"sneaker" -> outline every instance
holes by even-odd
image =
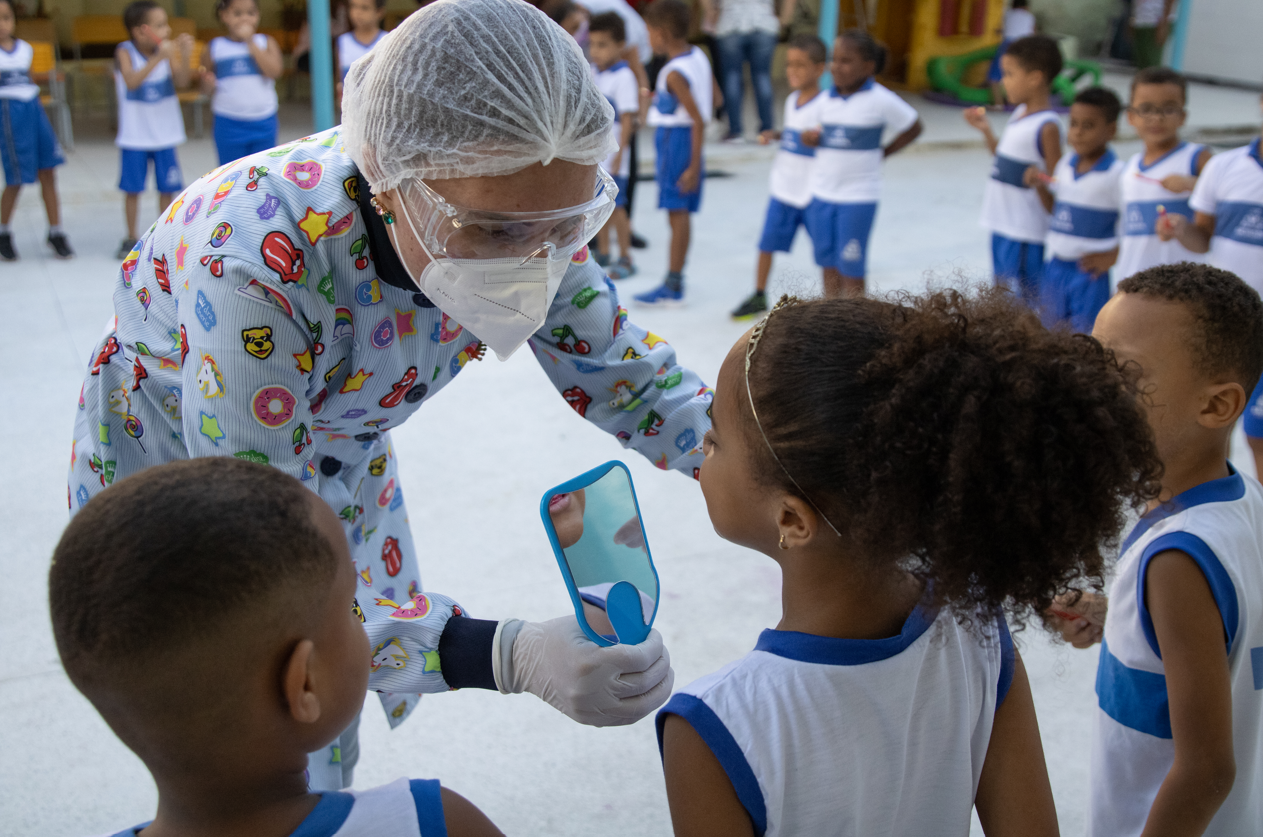
[[[742,303],[731,315],[734,320],[745,320],[752,319],[762,314],[767,311],[766,294],[756,292]]]
[[[127,258],[138,243],[138,239],[124,238],[121,242],[115,256],[118,260],[123,260]]]
[[[648,243],[645,238],[633,232],[630,238],[631,247],[635,249],[644,249],[648,247]]]
[[[721,143],[732,145],[742,145],[745,141],[743,135],[738,133],[729,133],[721,139]]]
[[[611,259],[609,253],[604,253],[597,251],[595,253],[595,260],[598,266],[603,267],[603,268],[609,266]]]
[[[66,236],[61,233],[50,233],[47,238],[47,242],[54,251],[57,258],[62,259],[68,259],[74,256],[74,252],[69,245]]]
[[[7,261],[14,261],[19,258],[14,248],[11,233],[5,233],[0,233],[0,259]]]
[[[637,273],[637,269],[629,257],[624,257],[619,259],[617,263],[607,269],[607,274],[611,279],[618,280],[627,278]]]
[[[646,293],[634,295],[633,299],[638,303],[645,306],[672,307],[681,307],[683,303],[683,290],[673,290],[664,284]]]

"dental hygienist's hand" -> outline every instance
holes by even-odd
[[[502,691],[512,693],[529,691],[579,723],[600,727],[631,724],[648,715],[666,702],[672,691],[674,675],[661,635],[654,629],[640,645],[598,646],[585,636],[574,615],[569,615],[541,623],[520,622],[510,653],[501,653],[495,661],[497,681]],[[501,627],[506,633],[516,626]]]

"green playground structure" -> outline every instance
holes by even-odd
[[[963,79],[970,66],[979,63],[992,61],[997,51],[996,45],[955,56],[941,56],[930,59],[927,64],[927,75],[934,90],[955,97],[963,104],[986,105],[991,103],[991,92],[989,88],[982,88],[965,85]],[[1099,85],[1102,77],[1101,67],[1095,62],[1084,60],[1066,60],[1062,71],[1052,84],[1052,90],[1067,105],[1073,100],[1079,81],[1086,76],[1091,76],[1091,85]]]

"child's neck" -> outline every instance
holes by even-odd
[[[692,52],[692,46],[687,40],[679,40],[667,45],[667,53],[668,59],[673,59]]]
[[[232,837],[252,835],[286,835],[292,833],[320,801],[317,795],[308,792],[305,770],[279,775],[260,783],[244,783],[237,776],[227,783],[202,774],[186,776],[174,781],[157,781],[159,793],[158,810],[152,824],[145,829],[145,837]]]
[[[360,28],[358,27],[353,30],[353,36],[359,42],[364,45],[371,43],[381,32],[380,26],[376,23],[367,28]]]
[[[796,101],[796,107],[802,107],[814,98],[819,92],[819,87],[817,82],[811,82],[798,89],[798,95]]]
[[[867,76],[855,84],[848,88],[838,88],[839,93],[844,96],[850,96],[862,89],[867,84],[873,80],[873,76]]]
[[[1087,153],[1080,153],[1076,165],[1076,173],[1083,174],[1092,169],[1105,155],[1108,150],[1108,145],[1104,145]]]
[[[157,51],[157,44],[147,43],[143,43],[133,38],[132,43],[140,54],[148,58],[153,56]]]
[[[1031,95],[1025,101],[1014,103],[1025,106],[1027,115],[1044,111],[1051,109],[1050,98],[1050,93],[1046,90],[1042,90]]]
[[[599,72],[606,72],[612,69],[622,61],[621,57],[620,57],[604,64],[598,63],[596,66]]]
[[[1144,154],[1144,163],[1150,164],[1161,158],[1176,148],[1180,143],[1180,138],[1177,132],[1169,137],[1163,138],[1162,140],[1151,142],[1146,142]]]
[[[7,51],[11,51],[16,43],[16,37],[13,35],[9,35],[4,37],[0,37],[0,48],[1,48]]]
[[[1229,476],[1226,454],[1230,436],[1222,433],[1205,433],[1203,438],[1185,447],[1179,455],[1167,455],[1163,457],[1164,470],[1162,478],[1162,493],[1158,499],[1150,501],[1147,508],[1151,510],[1175,497],[1204,483]]]

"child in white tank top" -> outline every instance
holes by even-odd
[[[273,147],[276,143],[278,101],[274,85],[283,68],[279,45],[269,36],[258,33],[259,11],[256,0],[217,0],[215,13],[229,34],[212,39],[202,56],[203,88],[212,98],[212,111],[215,116],[214,136],[220,164],[224,165],[244,156]]]
[[[341,102],[343,81],[351,65],[357,60],[372,51],[387,34],[380,26],[385,12],[386,0],[348,0],[347,13],[351,29],[338,36],[335,42],[337,75],[337,80],[335,93],[337,101]]]
[[[1109,539],[1126,499],[1137,497],[1136,476],[1157,473],[1143,414],[1123,371],[1090,341],[1042,328],[1036,316],[1002,290],[990,289],[971,299],[950,291],[896,303],[862,298],[782,301],[732,348],[719,371],[699,479],[716,533],[777,560],[782,574],[782,619],[746,657],[680,690],[658,714],[658,730],[674,827],[679,835],[968,835],[973,807],[990,834],[1053,835],[1058,828],[1027,676],[1010,639],[1004,610],[1019,621],[1049,603],[1068,577],[1102,576],[1100,544]],[[1111,457],[1083,456],[1084,437],[1113,452]],[[1003,435],[1007,443],[999,456],[986,441]],[[1055,473],[1028,463],[1058,461]]]

